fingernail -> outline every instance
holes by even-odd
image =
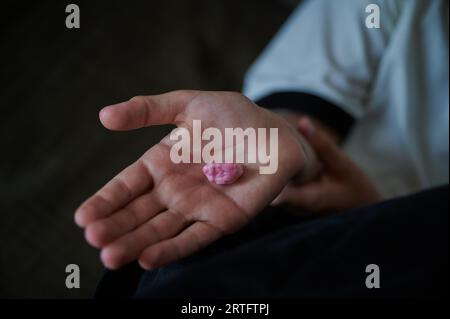
[[[104,118],[108,117],[109,113],[109,106],[105,106],[107,107],[104,107],[100,110],[99,115],[100,119],[106,119]]]
[[[306,127],[308,136],[312,136],[316,133],[316,129],[312,122],[308,117],[305,121],[307,123]]]
[[[302,117],[299,124],[303,132],[308,136],[312,136],[315,134],[316,130],[314,125],[309,117],[305,116],[306,117]]]
[[[282,199],[278,196],[268,205],[273,206],[278,206],[280,204],[281,200]]]

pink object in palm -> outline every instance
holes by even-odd
[[[210,182],[221,185],[230,184],[234,183],[244,172],[243,165],[239,164],[229,163],[211,163],[206,165],[202,168],[203,172]]]

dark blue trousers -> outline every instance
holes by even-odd
[[[135,262],[117,271],[106,271],[98,286],[96,298],[284,298],[397,297],[448,297],[449,240],[448,236],[449,226],[448,210],[449,189],[447,185],[415,194],[336,214],[308,220],[293,216],[280,209],[269,208],[238,233],[224,238],[202,251],[168,266],[152,271],[143,271]],[[369,289],[366,285],[366,267],[370,264],[376,264],[379,268],[380,288]]]

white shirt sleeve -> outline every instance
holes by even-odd
[[[379,61],[389,43],[389,38],[393,31],[398,14],[400,5],[398,1],[356,0],[310,0],[300,5],[294,12],[276,36],[249,70],[245,78],[243,93],[254,101],[276,92],[295,91],[312,94],[332,102],[357,119],[364,114],[372,82],[376,74]],[[366,6],[372,3],[378,4],[382,13],[381,20],[381,29],[370,29],[366,27],[365,20],[370,13],[366,13]]]

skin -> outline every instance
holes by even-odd
[[[272,203],[275,206],[284,204],[292,207],[297,210],[301,209],[311,213],[321,214],[339,211],[375,203],[382,200],[382,197],[367,175],[341,150],[336,142],[336,138],[329,134],[329,130],[322,130],[314,121],[307,117],[300,117],[298,120],[298,128],[299,130],[314,150],[322,167],[322,169],[315,179],[306,183],[296,183],[294,179],[288,184]]]
[[[86,240],[93,246],[101,249],[101,260],[107,268],[116,269],[136,259],[144,269],[154,269],[189,255],[210,244],[222,236],[236,231],[245,225],[277,196],[290,179],[301,172],[304,165],[304,153],[301,134],[279,115],[259,107],[239,93],[225,92],[176,91],[165,94],[133,98],[129,101],[106,107],[100,113],[100,120],[105,127],[111,130],[130,130],[153,125],[170,124],[191,129],[192,121],[201,119],[203,128],[216,127],[222,130],[227,127],[279,128],[279,160],[278,171],[271,175],[258,174],[258,164],[246,164],[245,174],[234,184],[225,186],[212,184],[207,181],[201,170],[202,164],[173,164],[169,155],[171,142],[168,137],[152,147],[139,159],[116,176],[78,208],[75,214],[75,222],[85,230]]]
[[[296,211],[300,209],[319,214],[334,212],[376,202],[383,199],[370,180],[339,148],[337,135],[320,122],[298,114],[279,115],[259,107],[239,93],[225,92],[176,91],[160,95],[133,98],[126,102],[106,107],[100,113],[100,120],[105,127],[112,130],[130,130],[152,125],[173,124],[191,130],[192,121],[201,119],[203,128],[216,127],[222,130],[226,127],[279,128],[279,170],[273,175],[262,175],[258,173],[258,164],[246,164],[245,174],[233,185],[216,185],[208,182],[201,171],[202,164],[173,164],[169,157],[170,147],[173,142],[167,137],[152,147],[139,159],[120,173],[81,205],[75,213],[76,224],[85,229],[86,240],[93,246],[101,249],[101,260],[107,268],[116,269],[136,259],[144,269],[154,269],[192,254],[223,236],[238,230],[272,201],[272,205],[288,205]]]

